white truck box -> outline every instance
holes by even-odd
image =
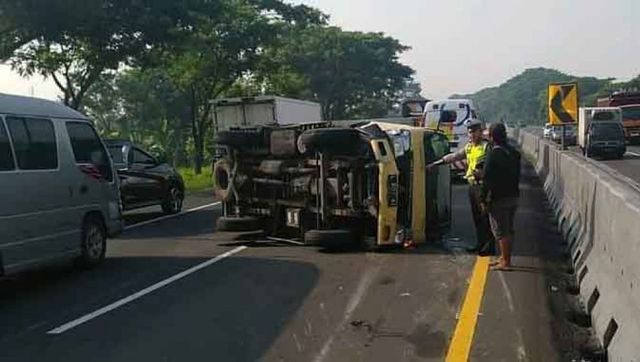
[[[319,103],[274,96],[259,96],[255,97],[231,98],[218,99],[213,101],[214,105],[214,129],[216,132],[228,129],[234,127],[249,127],[270,124],[289,124],[312,123],[322,121],[322,116],[321,107]]]

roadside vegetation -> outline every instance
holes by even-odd
[[[399,56],[410,48],[384,33],[348,31],[328,24],[328,15],[306,5],[293,5],[281,0],[202,0],[186,1],[164,0],[145,1],[129,0],[35,0],[31,1],[0,1],[0,62],[7,62],[23,76],[38,74],[54,81],[60,90],[62,103],[90,115],[103,137],[129,139],[156,153],[163,153],[173,166],[189,167],[199,176],[210,163],[213,136],[211,100],[223,97],[273,95],[310,100],[321,104],[325,119],[365,118],[385,116],[402,95],[402,89],[412,81],[413,70],[399,61]]]
[[[185,188],[186,192],[195,192],[207,190],[213,188],[213,183],[212,172],[211,168],[203,168],[201,174],[196,174],[192,168],[188,167],[181,167],[177,169],[181,175],[185,183]]]

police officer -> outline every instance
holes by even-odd
[[[468,166],[464,177],[469,184],[469,197],[476,231],[477,243],[477,247],[468,249],[471,251],[476,251],[481,255],[493,255],[495,242],[491,230],[488,215],[482,206],[482,169],[484,164],[484,160],[490,148],[490,144],[487,140],[483,138],[483,125],[481,121],[476,119],[472,119],[466,122],[469,138],[468,143],[456,152],[446,155],[442,158],[426,166],[428,170],[440,165],[453,163],[457,161],[466,160]]]

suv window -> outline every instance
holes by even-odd
[[[108,156],[97,134],[92,126],[86,123],[78,122],[67,122],[66,126],[75,158],[76,163],[86,163],[94,165],[100,172],[103,178],[112,182],[112,171]]]
[[[142,151],[134,147],[133,152],[133,163],[136,164],[155,165],[156,163],[154,159],[150,156]]]
[[[9,171],[15,169],[15,165],[11,149],[8,135],[3,122],[2,118],[0,118],[0,171]]]
[[[113,144],[107,146],[109,152],[114,163],[115,164],[125,165],[126,163],[124,157],[123,145],[113,145]]]
[[[25,170],[33,170],[56,169],[58,166],[58,161],[57,146],[54,129],[52,122],[46,119],[28,118],[7,117],[6,121],[13,144],[19,168]]]

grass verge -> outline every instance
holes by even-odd
[[[180,173],[183,178],[185,184],[185,188],[187,192],[201,191],[212,188],[213,184],[212,171],[210,167],[203,167],[202,172],[199,176],[195,174],[193,168],[188,168],[178,168],[178,172]]]

